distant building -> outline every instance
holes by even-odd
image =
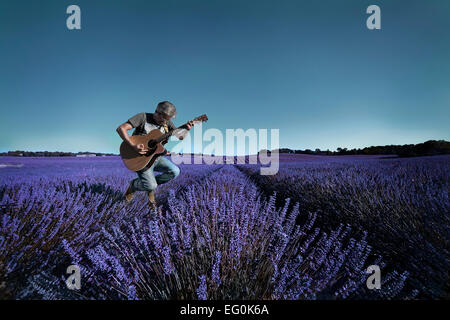
[[[7,155],[10,156],[23,156],[23,152],[21,151],[8,151]]]
[[[95,154],[77,154],[76,157],[94,157],[97,155]]]

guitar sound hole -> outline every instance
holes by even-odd
[[[147,145],[148,147],[148,153],[153,153],[156,149],[157,145],[155,141],[154,140],[150,140]]]

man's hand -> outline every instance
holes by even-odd
[[[144,144],[138,144],[136,145],[132,145],[132,147],[137,153],[142,154],[144,154],[149,150],[145,148]]]
[[[189,130],[194,126],[194,122],[193,121],[189,121],[186,125],[186,129]]]

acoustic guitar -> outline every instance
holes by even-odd
[[[134,145],[143,144],[147,149],[145,154],[141,154],[135,151],[129,143],[123,141],[120,146],[120,155],[125,166],[132,171],[138,171],[146,168],[150,168],[158,157],[165,154],[166,150],[163,145],[168,142],[168,140],[173,134],[182,129],[186,128],[187,123],[168,132],[163,134],[160,130],[154,129],[144,136],[131,136],[130,139]],[[192,120],[194,124],[201,122],[206,122],[208,119],[205,114]]]

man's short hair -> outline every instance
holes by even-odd
[[[174,105],[168,101],[163,101],[157,104],[156,112],[166,115],[172,118],[176,117],[177,113],[176,109]]]

